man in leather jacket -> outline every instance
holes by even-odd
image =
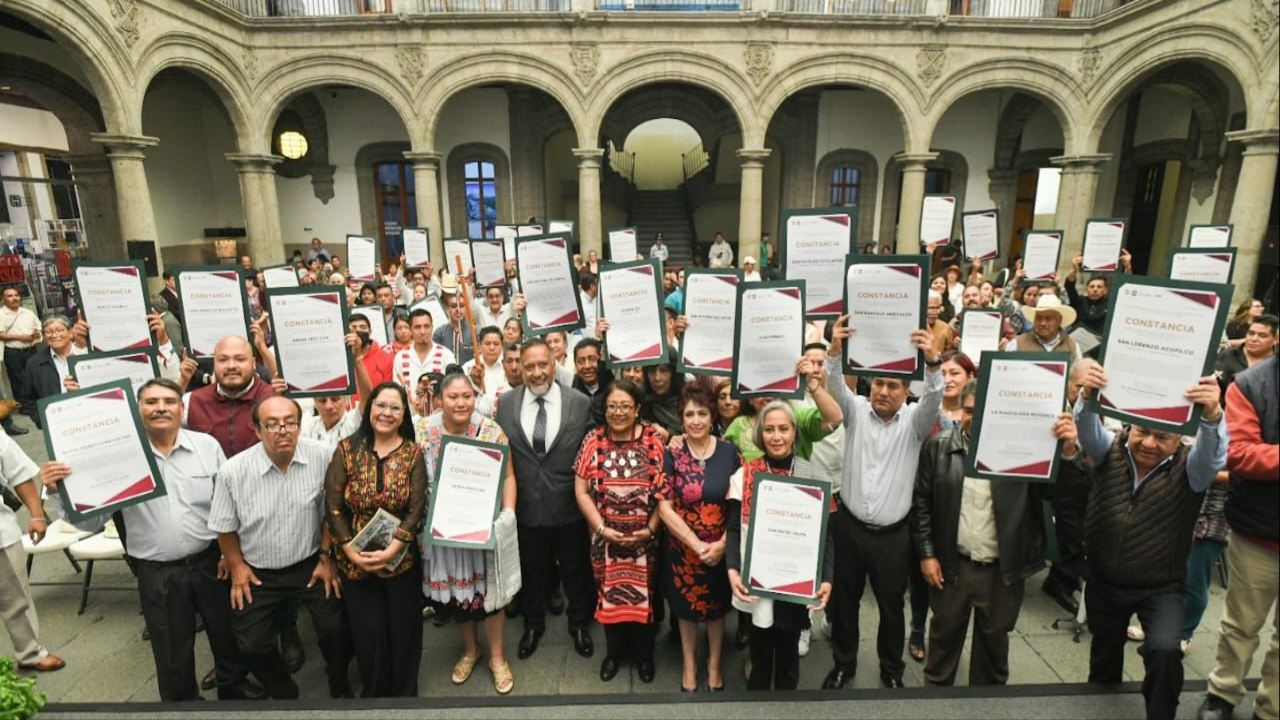
[[[934,436],[922,448],[915,481],[911,521],[912,535],[921,559],[921,572],[930,587],[931,617],[924,674],[927,685],[953,685],[971,615],[975,615],[968,685],[1006,684],[1009,673],[1009,632],[1014,629],[1023,600],[1025,580],[1043,568],[1044,533],[1041,485],[1023,482],[996,482],[964,476],[977,384],[971,379],[961,392],[963,414],[960,427]],[[1073,462],[1078,455],[1075,424],[1070,413],[1064,411],[1053,424],[1052,433],[1063,442],[1063,462]]]

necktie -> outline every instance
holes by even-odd
[[[547,412],[545,405],[545,398],[535,398],[538,407],[532,437],[532,442],[535,452],[541,455],[546,453],[546,447]]]

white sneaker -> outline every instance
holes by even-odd
[[[800,657],[804,657],[808,654],[810,647],[811,631],[807,629],[801,631],[798,644],[798,653]]]

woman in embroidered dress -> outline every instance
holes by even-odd
[[[664,441],[653,426],[638,422],[643,391],[631,382],[617,379],[606,393],[606,425],[587,434],[576,460],[576,495],[579,508],[593,533],[590,555],[598,593],[596,618],[605,628],[607,652],[601,667],[601,680],[608,681],[617,675],[620,659],[629,655],[641,680],[647,684],[654,679],[655,612],[660,605],[656,591],[658,550],[656,535],[660,520],[656,507],[664,454]]]
[[[342,575],[342,595],[363,683],[362,697],[416,697],[422,646],[418,561],[414,540],[426,506],[427,476],[422,452],[415,440],[406,392],[396,384],[383,382],[369,394],[370,400],[364,407],[362,423],[355,434],[339,443],[326,474],[327,521],[336,546],[341,548],[335,558]],[[391,542],[384,548],[359,550],[348,543],[381,508],[401,520]]]
[[[729,580],[734,596],[733,606],[751,613],[752,627],[749,643],[751,663],[748,690],[796,689],[799,678],[798,637],[807,622],[809,610],[823,611],[830,596],[834,562],[831,534],[828,529],[821,582],[814,605],[808,606],[787,602],[779,602],[751,595],[740,576],[748,529],[755,472],[812,477],[807,460],[796,456],[797,427],[795,410],[787,401],[771,401],[761,409],[759,419],[754,428],[754,444],[765,452],[762,456],[745,464],[731,479],[728,495],[728,538],[726,552]],[[810,389],[815,389],[814,375],[809,380]],[[833,494],[830,511],[835,511]]]
[[[423,593],[439,609],[450,613],[458,623],[464,645],[464,653],[454,666],[451,677],[453,683],[458,686],[468,680],[481,656],[478,640],[477,624],[482,624],[488,646],[489,664],[496,692],[505,695],[514,688],[514,677],[506,660],[503,645],[505,614],[500,608],[486,609],[485,600],[497,578],[487,578],[486,567],[492,565],[492,550],[450,548],[431,544],[425,527],[419,538],[423,559]],[[508,439],[496,423],[475,412],[476,393],[468,378],[458,370],[453,370],[442,379],[440,385],[441,412],[417,420],[417,436],[425,457],[429,483],[435,484],[434,472],[444,436],[457,436],[506,445]],[[509,462],[501,499],[502,513],[513,513],[516,505],[516,486],[511,464]]]

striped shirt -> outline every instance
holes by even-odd
[[[282,569],[307,559],[320,551],[325,476],[332,452],[327,446],[316,441],[300,438],[287,472],[281,474],[260,443],[236,455],[223,466],[215,491],[208,524],[210,529],[219,533],[237,533],[245,561],[253,568]]]
[[[404,387],[409,388],[411,396],[420,375],[428,372],[443,373],[447,366],[456,362],[455,356],[449,349],[438,343],[433,343],[425,359],[419,357],[417,350],[412,346],[400,351],[395,355],[392,366],[394,381]]]

